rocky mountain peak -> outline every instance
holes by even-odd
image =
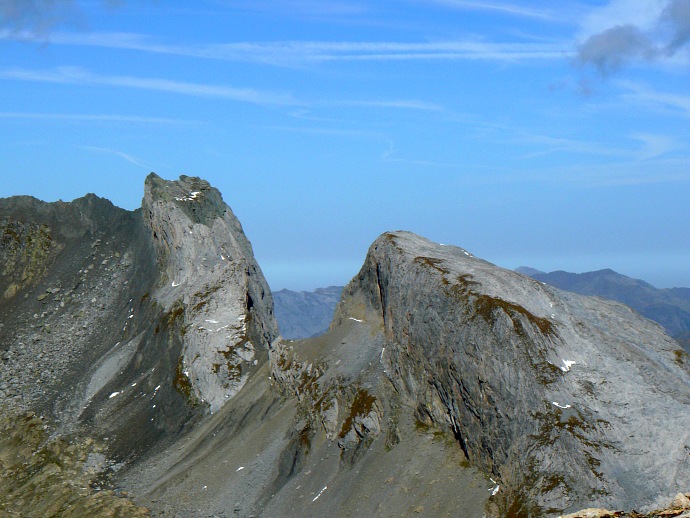
[[[358,307],[368,316],[358,319],[379,321],[386,339],[379,358],[386,374],[399,394],[410,404],[421,422],[446,429],[456,437],[469,460],[491,473],[500,489],[494,500],[500,516],[536,516],[561,511],[580,501],[617,508],[651,508],[664,503],[665,494],[690,486],[688,428],[690,424],[690,367],[685,352],[654,323],[646,320],[622,304],[565,292],[474,257],[467,249],[441,245],[407,232],[388,232],[372,243],[361,271],[345,289],[332,326],[343,325]]]
[[[144,223],[149,230],[161,277],[152,297],[166,308],[184,307],[185,337],[180,369],[189,380],[193,393],[215,411],[238,391],[247,380],[250,372],[265,359],[270,345],[278,336],[270,290],[253,255],[251,245],[231,209],[225,204],[219,191],[200,178],[183,176],[177,181],[167,181],[152,173],[146,179],[142,208]]]

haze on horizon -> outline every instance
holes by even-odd
[[[464,247],[476,255],[507,268],[525,265],[546,271],[559,269],[577,272],[609,268],[660,287],[690,286],[690,137],[687,130],[690,117],[690,2],[686,0],[593,0],[576,2],[473,0],[401,0],[397,1],[313,0],[88,1],[0,0],[0,138],[1,197],[26,194],[49,201],[74,199],[92,191],[129,210],[140,206],[144,179],[151,170],[170,180],[182,174],[202,177],[219,189],[242,223],[272,289],[305,289],[345,283],[359,270],[369,244],[384,230],[409,229],[433,240]]]

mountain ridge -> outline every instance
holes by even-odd
[[[200,178],[183,176],[175,182],[149,175],[141,208],[129,213],[95,197],[44,205],[27,199],[0,201],[3,275],[0,279],[0,389],[6,417],[34,411],[43,418],[27,418],[26,435],[36,426],[47,426],[47,436],[35,448],[54,447],[56,458],[39,454],[45,474],[60,463],[95,472],[92,489],[73,497],[83,505],[103,487],[125,488],[136,503],[160,515],[342,515],[413,516],[421,513],[468,516],[553,516],[592,506],[653,509],[690,486],[687,452],[690,397],[690,364],[687,357],[659,327],[620,304],[566,292],[483,261],[462,248],[439,245],[409,232],[384,232],[369,248],[361,270],[343,290],[327,333],[309,340],[289,341],[279,337],[271,293],[241,227],[218,191]],[[50,490],[36,494],[11,471],[0,473],[0,487],[7,511],[42,505]],[[107,515],[108,503],[87,502],[95,515]],[[82,445],[76,458],[56,440]],[[0,459],[10,446],[0,436]]]

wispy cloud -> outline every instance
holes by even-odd
[[[80,67],[59,67],[55,69],[43,70],[32,70],[17,68],[0,70],[0,78],[27,81],[89,86],[98,85],[131,88],[166,92],[199,97],[223,98],[241,102],[265,105],[295,105],[299,104],[290,94],[273,92],[246,88],[237,88],[221,85],[211,85],[156,78],[144,78],[128,76],[116,76],[98,75]]]
[[[128,162],[145,169],[152,169],[151,165],[144,162],[142,159],[120,151],[108,148],[101,147],[85,146],[79,146],[80,149],[82,149],[99,153],[107,154],[116,156]]]
[[[127,33],[55,33],[49,39],[51,44],[102,47],[210,59],[243,62],[253,62],[286,67],[337,61],[467,60],[510,61],[560,59],[574,55],[571,43],[546,41],[514,42],[495,42],[476,40],[421,42],[368,41],[288,41],[266,42],[238,42],[198,45],[174,45],[158,42],[146,35]],[[22,34],[0,31],[0,39],[30,38],[31,34]]]
[[[665,135],[652,134],[648,133],[633,133],[631,138],[641,143],[641,147],[636,153],[637,159],[641,161],[654,159],[665,155],[677,147],[676,140]]]
[[[361,2],[333,0],[232,0],[223,2],[224,6],[239,10],[277,13],[283,15],[288,14],[302,16],[306,16],[311,18],[334,17],[343,17],[359,16],[369,12],[370,8]]]
[[[585,189],[641,185],[655,185],[681,183],[686,184],[690,182],[690,171],[687,166],[687,158],[658,158],[647,161],[633,160],[615,160],[604,163],[583,165],[577,164],[568,164],[560,166],[551,165],[546,168],[531,168],[527,170],[515,168],[510,168],[503,172],[488,171],[484,174],[468,178],[468,183],[506,185],[522,183],[536,183],[542,188],[546,185],[563,185]]]
[[[16,68],[0,70],[0,79],[53,83],[88,86],[99,85],[153,90],[194,96],[227,98],[232,100],[264,105],[268,104],[292,106],[305,106],[309,103],[295,99],[292,95],[249,89],[241,89],[217,85],[209,85],[154,78],[140,78],[128,76],[107,76],[94,74],[87,70],[79,67],[59,67],[55,69],[43,70],[32,70]],[[389,100],[356,100],[316,101],[312,104],[324,106],[357,106],[374,108],[416,110],[423,111],[442,111],[443,107],[435,103],[411,99],[391,99]],[[56,114],[12,112],[0,112],[0,118],[56,119],[146,122],[166,123],[171,122],[181,122],[174,119],[107,115]]]
[[[443,111],[443,107],[439,104],[416,100],[406,100],[402,99],[400,100],[348,100],[325,103],[323,104],[333,105],[372,108],[385,108],[425,111]]]
[[[611,187],[637,185],[650,185],[676,183],[690,183],[690,171],[687,166],[687,159],[656,159],[648,161],[626,161],[614,163],[592,165],[585,167],[573,165],[554,171],[544,172],[544,179],[556,172],[555,177],[561,183],[569,183],[574,185],[588,188],[593,187]]]
[[[518,140],[526,143],[539,145],[542,149],[538,151],[524,155],[522,159],[530,159],[556,153],[567,153],[572,154],[627,158],[631,156],[630,151],[616,148],[599,143],[544,135],[525,135],[518,137]]]
[[[456,9],[467,10],[484,11],[514,16],[545,20],[554,20],[563,19],[558,17],[552,12],[526,7],[522,5],[508,3],[466,0],[425,0],[428,2]]]
[[[690,95],[686,95],[674,93],[660,92],[641,84],[627,81],[618,81],[617,84],[625,90],[622,96],[623,100],[627,102],[633,102],[639,105],[666,110],[670,110],[681,114],[686,117],[690,117]]]
[[[634,146],[617,146],[596,142],[540,135],[530,135],[518,137],[519,141],[538,145],[544,149],[523,156],[522,159],[530,159],[557,153],[563,153],[604,157],[628,160],[632,162],[646,161],[659,158],[678,148],[677,140],[672,136],[640,132],[629,134],[630,141],[638,144]]]
[[[274,131],[309,135],[326,136],[332,136],[352,138],[358,139],[362,138],[367,139],[380,139],[384,138],[383,134],[371,131],[356,129],[329,128],[325,127],[309,126],[287,126],[266,125],[262,126],[256,126],[257,128]]]
[[[120,122],[150,124],[163,124],[167,125],[174,124],[200,124],[200,121],[185,120],[170,118],[104,114],[71,114],[49,113],[15,112],[0,112],[0,119],[16,119],[39,120],[53,120],[83,122]]]

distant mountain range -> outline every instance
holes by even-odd
[[[547,273],[528,267],[518,267],[516,271],[561,289],[585,295],[602,297],[626,304],[648,319],[658,322],[665,328],[668,334],[687,346],[690,341],[690,288],[681,288],[659,289],[642,280],[631,278],[608,269],[579,274],[560,271]]]
[[[312,292],[302,291],[298,292],[285,289],[273,293],[275,308],[275,316],[282,336],[287,339],[297,339],[313,337],[324,333],[328,328],[332,320],[336,305],[339,300],[343,287],[338,285],[325,288],[319,288]]]

